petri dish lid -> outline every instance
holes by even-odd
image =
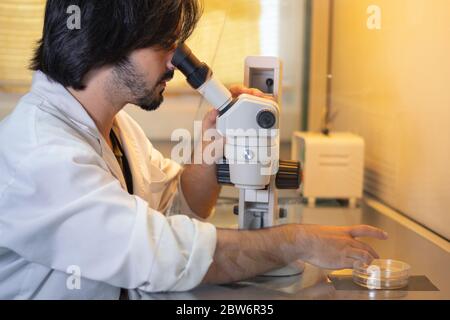
[[[407,286],[410,274],[411,267],[405,262],[389,259],[376,259],[369,265],[359,261],[355,262],[352,275],[353,281],[359,285],[371,289],[398,289]]]

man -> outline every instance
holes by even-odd
[[[192,32],[199,17],[199,6],[196,0],[105,0],[101,1],[49,0],[46,9],[43,36],[35,53],[32,66],[35,71],[31,91],[23,97],[13,113],[0,124],[0,298],[92,298],[117,299],[125,288],[131,297],[144,292],[189,290],[202,283],[224,283],[252,277],[300,259],[320,267],[336,269],[350,267],[357,260],[369,262],[377,256],[373,249],[354,237],[387,238],[383,231],[368,226],[332,227],[293,224],[256,231],[242,231],[218,229],[201,220],[208,217],[221,189],[216,182],[215,165],[188,165],[183,168],[154,149],[137,124],[121,109],[129,102],[149,111],[157,109],[163,100],[163,90],[175,71],[171,61],[177,43],[184,41]],[[67,28],[67,7],[77,5],[81,12],[80,29]],[[215,127],[216,111],[211,111],[202,122],[204,130]],[[183,215],[169,215],[169,208],[176,204]],[[260,92],[244,88],[234,88],[234,94]]]

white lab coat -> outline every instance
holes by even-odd
[[[212,261],[216,242],[216,230],[213,225],[200,221],[189,208],[182,194],[179,181],[182,168],[170,159],[166,159],[154,148],[138,125],[123,111],[118,114],[115,121],[133,176],[134,195],[128,194],[124,177],[113,153],[84,109],[64,87],[49,80],[42,72],[35,72],[31,92],[23,97],[12,114],[0,123],[0,299],[118,299],[121,288],[127,288],[132,299],[140,296],[140,292],[152,292],[189,290],[200,283]],[[78,282],[78,271],[82,275]]]

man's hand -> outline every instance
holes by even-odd
[[[263,98],[274,100],[272,96],[264,94],[263,92],[258,89],[254,88],[248,88],[244,86],[240,85],[234,85],[229,88],[233,98],[237,98],[240,94],[248,94]],[[219,113],[216,109],[210,109],[207,113],[203,119],[202,126],[202,132],[205,133],[209,129],[214,129],[216,126],[216,119]]]
[[[296,225],[300,230],[296,232],[296,237],[295,242],[301,249],[301,259],[316,266],[327,269],[335,269],[352,268],[355,261],[360,261],[369,264],[375,259],[379,258],[378,254],[367,244],[354,238],[368,237],[383,240],[387,239],[387,233],[380,229],[365,225],[346,227],[323,226],[317,225]]]
[[[229,89],[233,97],[234,98],[235,98],[242,94],[248,94],[263,98],[269,99],[273,100],[273,96],[264,94],[261,90],[254,88],[248,88],[244,86],[240,85],[234,85],[229,88]]]
[[[365,225],[346,227],[293,224],[289,224],[270,228],[255,230],[235,230],[217,229],[217,244],[214,259],[203,281],[205,283],[227,283],[247,279],[287,265],[297,260],[302,260],[321,268],[330,269],[336,269],[353,268],[354,261],[362,261],[369,264],[374,258],[378,258],[378,254],[368,245],[354,238],[369,237],[383,240],[387,239],[387,235],[383,230]]]
[[[204,133],[209,129],[214,129],[216,126],[216,119],[220,112],[215,109],[212,109],[208,111],[204,117],[202,123],[202,132]]]
[[[267,99],[274,100],[273,96],[267,95],[258,89],[254,88],[248,88],[244,86],[240,85],[234,85],[229,88],[233,98],[237,98],[240,94],[248,94]],[[220,112],[215,109],[210,109],[206,114],[203,119],[202,124],[202,136],[204,137],[206,132],[211,129],[213,131],[216,127],[216,119]],[[202,151],[212,142],[208,140],[206,141],[202,141]],[[214,134],[209,134],[213,136],[217,139],[222,140],[222,146],[223,144],[223,137],[218,137],[221,136],[218,133]],[[218,157],[219,158],[223,157],[220,154]]]

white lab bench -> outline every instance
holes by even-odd
[[[309,208],[299,201],[295,193],[283,192],[280,200],[282,206],[288,209],[288,221],[312,224],[343,225],[368,224],[382,228],[389,233],[389,240],[385,241],[373,240],[367,240],[383,258],[389,258],[404,261],[412,266],[411,275],[416,276],[426,276],[439,291],[419,291],[413,288],[409,288],[397,290],[370,290],[354,285],[350,278],[343,280],[350,282],[343,289],[331,282],[328,276],[330,271],[307,265],[302,275],[289,277],[257,277],[249,280],[227,285],[202,285],[189,292],[150,294],[141,297],[145,299],[200,299],[213,300],[217,299],[230,300],[250,299],[255,300],[302,299],[450,299],[450,279],[448,275],[450,268],[450,251],[445,246],[446,240],[442,239],[443,246],[426,238],[410,228],[375,209],[364,200],[359,208],[351,209],[336,203],[326,204],[313,208]],[[231,198],[221,199],[216,208],[215,215],[209,220],[219,227],[229,227],[237,224],[237,217],[231,212],[236,200]]]

